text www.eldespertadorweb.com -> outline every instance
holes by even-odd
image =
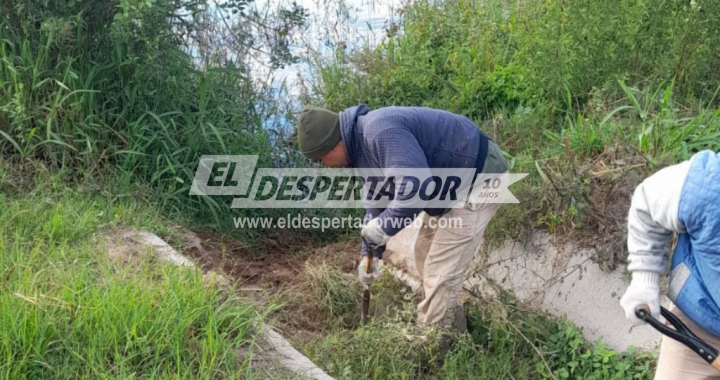
[[[319,229],[322,231],[332,229],[340,229],[351,228],[358,229],[363,227],[363,218],[349,216],[343,217],[311,217],[299,215],[289,215],[277,218],[265,217],[233,217],[235,228],[260,229],[270,229],[274,228],[285,229]],[[449,217],[428,217],[425,221],[430,228],[462,228],[462,219]],[[381,222],[392,228],[408,227],[413,224],[417,224],[417,228],[425,220],[422,218],[387,218]]]

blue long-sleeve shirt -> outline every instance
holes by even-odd
[[[401,173],[402,169],[427,170],[428,176],[431,168],[474,168],[479,173],[483,168],[488,148],[488,139],[470,119],[447,111],[421,107],[388,107],[371,110],[363,104],[340,111],[341,135],[351,168],[379,168],[388,169],[390,176],[394,172]],[[390,236],[394,236],[408,224],[402,222],[412,220],[422,211],[435,216],[443,213],[448,209],[425,208],[423,204],[414,203],[415,207],[397,207],[397,205],[408,197],[397,196],[386,208],[366,207],[365,221],[377,217],[381,219],[383,231]],[[397,194],[405,194],[402,184],[399,189],[390,189]],[[363,243],[362,255],[366,254],[366,247]]]

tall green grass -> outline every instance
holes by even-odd
[[[403,5],[397,12],[402,18],[397,29],[387,29],[388,38],[377,47],[366,46],[339,52],[332,57],[314,56],[314,80],[309,88],[332,108],[341,108],[357,102],[365,102],[374,107],[392,104],[411,104],[445,108],[479,120],[492,118],[496,113],[513,112],[517,107],[530,105],[556,117],[569,109],[591,111],[594,100],[614,100],[623,93],[616,84],[619,79],[631,85],[651,87],[674,78],[677,100],[685,104],[710,100],[717,87],[718,75],[714,67],[720,51],[717,46],[717,24],[713,21],[720,12],[718,5],[711,2],[664,1],[660,3],[647,1],[632,2],[556,0],[542,2],[458,0],[440,2],[421,0]]]
[[[306,162],[285,145],[282,128],[267,123],[269,117],[282,121],[287,117],[287,101],[281,97],[284,91],[271,88],[269,83],[258,83],[250,72],[248,51],[256,51],[239,43],[231,47],[225,42],[198,38],[222,33],[208,17],[217,17],[214,2],[202,0],[108,1],[101,5],[80,1],[59,2],[45,0],[29,2],[0,1],[0,155],[15,164],[33,160],[40,162],[51,170],[65,173],[67,180],[79,183],[93,183],[117,194],[127,193],[139,187],[166,212],[193,220],[198,225],[229,228],[232,224],[228,213],[232,197],[189,196],[189,192],[201,155],[251,154],[260,155],[259,166],[302,165]],[[281,21],[266,20],[269,25],[290,27],[302,21],[301,15],[289,11]],[[234,36],[244,42],[263,37],[259,32],[238,30]],[[241,1],[228,3],[224,14],[248,4]],[[257,215],[263,212],[247,211],[246,215]],[[275,60],[281,64],[292,57]]]
[[[98,238],[117,225],[127,225],[167,232],[154,209],[126,199],[112,201],[60,186],[56,187],[39,187],[23,195],[0,194],[0,310],[0,379],[32,378],[55,379],[81,378],[194,379],[244,379],[254,377],[250,364],[254,341],[251,328],[257,312],[252,303],[229,296],[202,280],[199,273],[158,262],[147,252],[137,252],[138,256],[125,265],[109,257]],[[245,349],[246,355],[237,354],[241,347]]]

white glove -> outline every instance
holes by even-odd
[[[374,218],[367,223],[361,230],[361,236],[366,239],[377,247],[386,245],[390,238],[381,228],[381,222],[379,218]],[[372,246],[367,248],[373,248]]]
[[[624,309],[626,317],[635,327],[644,324],[644,321],[636,317],[635,311],[638,306],[647,305],[650,309],[650,315],[657,319],[660,317],[660,307],[659,274],[654,272],[644,271],[635,271],[632,275],[632,281],[620,301],[620,305]]]
[[[375,279],[379,277],[379,267],[377,258],[373,258],[372,263],[372,267],[370,273],[367,273],[367,258],[363,256],[358,269],[358,273],[360,281],[365,287],[369,287]],[[369,251],[368,254],[372,254]]]

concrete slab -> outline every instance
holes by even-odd
[[[571,243],[557,246],[551,242],[551,236],[541,231],[535,231],[527,244],[508,240],[500,248],[476,255],[475,265],[469,269],[465,287],[476,289],[486,295],[494,295],[494,286],[513,291],[519,298],[558,317],[565,316],[582,330],[586,339],[593,341],[600,339],[612,349],[624,350],[632,346],[648,349],[656,349],[662,335],[648,325],[632,328],[619,304],[619,300],[629,283],[620,270],[604,272],[591,260],[594,253],[590,250],[579,250]],[[421,280],[414,262],[414,245],[419,229],[414,225],[402,231],[389,241],[384,259],[401,270],[408,276]],[[664,297],[662,302],[666,307],[670,302]]]

